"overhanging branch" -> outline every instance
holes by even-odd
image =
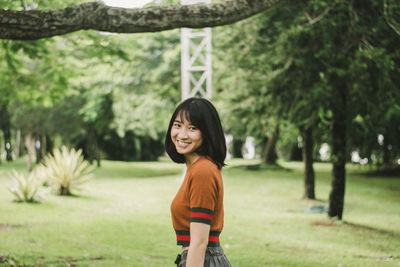
[[[136,8],[130,9],[124,8],[110,7],[98,2],[85,3],[61,9],[53,10],[39,10],[17,11],[0,9],[0,39],[32,40],[66,34],[71,32],[90,29],[108,32],[123,33],[157,32],[182,27],[198,28],[219,26],[233,23],[242,20],[265,10],[283,0],[228,0],[222,2],[205,5],[201,4],[184,6],[178,5],[162,6],[146,8]]]

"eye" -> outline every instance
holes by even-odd
[[[173,122],[173,127],[178,127],[179,128],[181,126],[180,123],[175,122],[174,124]]]
[[[194,126],[190,126],[189,129],[192,131],[194,131],[198,129]]]

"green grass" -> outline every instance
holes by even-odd
[[[310,205],[327,205],[330,187],[330,164],[316,164],[316,192],[318,200],[314,201],[302,200],[303,185],[302,163],[281,163],[283,168],[261,168],[253,170],[242,166],[257,164],[257,161],[236,160],[228,162],[229,166],[223,172],[225,191],[225,226],[221,238],[222,245],[233,266],[400,266],[400,178],[361,176],[362,169],[352,166],[348,167],[344,217],[343,222],[330,221],[325,214],[308,213],[304,210]],[[165,160],[158,162],[138,162],[132,163],[104,161],[101,168],[96,170],[94,179],[86,185],[86,190],[77,197],[61,197],[50,194],[44,203],[38,204],[14,203],[12,196],[6,189],[10,181],[7,174],[12,168],[23,171],[26,165],[23,159],[10,164],[3,162],[0,166],[0,262],[9,259],[0,266],[8,266],[11,259],[18,266],[172,266],[179,249],[176,245],[169,212],[170,203],[179,186],[183,167]]]

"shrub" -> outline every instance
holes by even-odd
[[[43,200],[45,195],[49,190],[43,186],[44,180],[38,176],[36,171],[29,173],[27,177],[22,173],[16,172],[18,171],[13,170],[11,176],[13,180],[13,185],[9,186],[8,189],[16,198],[16,202],[39,202]]]
[[[73,149],[69,150],[65,147],[62,147],[61,150],[54,150],[52,155],[47,155],[44,159],[44,166],[47,168],[43,168],[43,175],[46,176],[48,184],[52,187],[56,189],[59,195],[72,195],[73,191],[82,189],[81,186],[89,180],[92,176],[91,172],[94,170],[94,166],[89,166],[87,162],[83,158],[81,149],[77,151]]]

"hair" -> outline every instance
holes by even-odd
[[[185,163],[186,161],[185,156],[178,153],[174,144],[171,138],[171,129],[175,120],[178,115],[182,116],[201,131],[202,137],[202,144],[196,151],[197,155],[205,156],[211,159],[217,166],[220,170],[225,165],[224,161],[226,157],[226,150],[227,152],[225,138],[219,116],[217,111],[211,102],[203,98],[197,97],[193,97],[185,100],[178,105],[171,118],[165,140],[165,149],[170,158],[177,163]]]

